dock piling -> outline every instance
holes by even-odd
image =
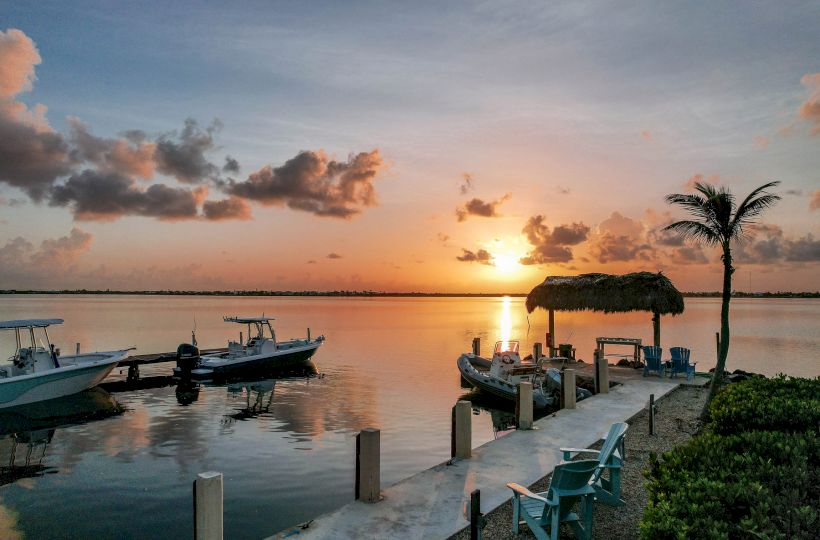
[[[472,343],[472,354],[475,356],[480,356],[480,337],[474,337]]]
[[[451,445],[451,457],[462,459],[469,459],[471,456],[471,443],[472,445],[471,435],[472,405],[469,401],[459,400],[453,408],[453,414]]]
[[[470,501],[470,540],[482,540],[482,530],[487,522],[480,510],[480,490],[477,489],[471,492]]]
[[[533,425],[533,387],[531,382],[526,381],[519,383],[517,396],[518,400],[517,413],[517,429],[524,430],[532,429]]]
[[[533,362],[538,362],[539,359],[543,356],[542,351],[542,345],[540,342],[536,342],[533,346]]]
[[[78,341],[76,344],[76,350],[75,355],[79,356],[80,352],[80,344]]]
[[[195,540],[223,540],[223,475],[218,472],[210,471],[198,474],[193,484],[194,500],[194,530]]]
[[[359,433],[356,438],[356,474],[355,499],[370,503],[374,503],[380,501],[380,430],[373,428],[366,428]]]
[[[594,359],[595,387],[596,393],[609,393],[609,367],[607,362],[600,349],[596,349],[594,352]]]
[[[562,408],[568,409],[572,409],[576,408],[576,377],[575,370],[571,369],[566,369],[561,373],[562,387],[562,393],[563,399]]]

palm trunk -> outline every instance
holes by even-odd
[[[725,366],[728,355],[730,338],[729,315],[729,310],[732,288],[732,275],[734,271],[729,243],[728,242],[723,244],[723,255],[724,271],[721,314],[721,330],[719,354],[704,413],[708,411],[709,403],[716,394],[721,385],[725,369]]]

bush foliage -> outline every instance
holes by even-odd
[[[659,461],[654,455],[647,473],[649,500],[641,525],[641,539],[736,539],[746,538],[769,539],[816,538],[820,525],[820,440],[818,418],[820,379],[811,380],[780,377],[775,379],[752,380],[728,386],[715,398],[710,408],[711,419],[703,434],[665,454]]]

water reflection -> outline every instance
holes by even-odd
[[[270,379],[261,381],[237,383],[227,385],[227,390],[229,394],[240,399],[244,396],[244,406],[232,413],[225,415],[226,421],[245,420],[255,418],[261,414],[265,413],[269,413],[274,397],[274,390],[276,383],[276,379]]]
[[[57,468],[43,464],[47,449],[53,438],[57,428],[64,426],[91,421],[121,414],[125,410],[111,395],[99,388],[94,388],[81,393],[45,402],[40,402],[4,410],[0,415],[0,486],[16,482],[22,479],[39,477],[45,474],[57,472]]]
[[[502,300],[500,316],[499,317],[499,331],[500,339],[502,342],[502,346],[501,350],[504,351],[508,350],[509,342],[511,339],[512,328],[513,324],[511,310],[511,304],[512,300],[509,296],[505,296]]]

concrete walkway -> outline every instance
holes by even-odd
[[[650,394],[654,394],[656,400],[671,391],[678,383],[652,377],[626,381],[611,389],[610,393],[598,395],[578,403],[576,410],[563,410],[535,422],[535,430],[514,432],[497,440],[491,441],[473,450],[471,459],[455,461],[452,465],[443,464],[417,474],[382,490],[384,499],[378,503],[352,502],[331,513],[317,517],[306,530],[296,526],[270,538],[328,539],[349,538],[420,539],[445,539],[468,525],[470,493],[475,489],[481,489],[482,512],[487,512],[505,502],[512,494],[505,484],[512,481],[528,486],[550,473],[561,458],[559,447],[588,447],[604,436],[612,423],[628,419],[647,406]]]

